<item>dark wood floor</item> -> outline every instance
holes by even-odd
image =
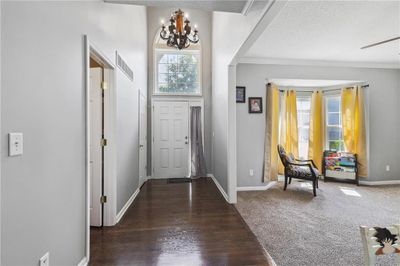
[[[107,228],[91,230],[91,265],[268,265],[264,251],[235,208],[225,201],[210,178],[203,178],[189,183],[167,184],[166,180],[150,180],[146,182],[141,191],[118,225]]]

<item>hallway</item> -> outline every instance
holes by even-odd
[[[91,265],[255,265],[269,265],[263,249],[234,207],[228,204],[221,195],[213,182],[210,178],[202,178],[189,183],[168,184],[166,180],[150,180],[145,183],[139,194],[118,225],[107,228],[91,230]]]

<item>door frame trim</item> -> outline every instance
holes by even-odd
[[[86,258],[89,262],[90,254],[90,196],[91,192],[90,175],[90,129],[91,131],[90,122],[91,122],[90,111],[90,56],[104,64],[104,78],[108,85],[109,97],[109,104],[105,106],[104,115],[105,121],[109,126],[104,129],[107,140],[107,149],[104,150],[104,193],[107,197],[107,204],[104,205],[104,213],[103,211],[104,222],[103,226],[110,226],[115,225],[116,217],[117,192],[116,187],[116,163],[115,140],[115,131],[116,97],[115,93],[116,67],[114,63],[89,39],[88,35],[84,35],[84,63],[85,99],[85,167],[86,169],[85,174],[86,188],[85,192],[86,200],[86,219],[85,223],[86,233]]]
[[[194,97],[174,97],[158,96],[160,97],[153,96],[151,100],[151,137],[150,141],[151,145],[151,178],[156,179],[160,179],[164,177],[155,177],[154,172],[154,143],[154,115],[154,102],[188,102],[188,123],[189,129],[188,127],[189,135],[189,151],[188,164],[189,176],[191,171],[190,162],[191,147],[190,128],[191,128],[190,121],[190,107],[196,106],[200,106],[202,111],[202,128],[203,144],[204,142],[204,99],[199,97],[200,98]],[[203,148],[204,150],[204,145]]]
[[[147,154],[148,142],[148,134],[147,129],[148,131],[148,124],[147,126],[148,121],[147,116],[148,118],[148,101],[147,94],[143,93],[143,91],[139,89],[138,96],[138,111],[139,117],[138,121],[139,127],[139,142],[138,140],[139,146],[138,156],[139,160],[139,188],[146,182],[147,178],[148,168],[147,170],[148,164],[148,158]],[[145,140],[146,138],[146,145],[144,145],[145,152],[145,156],[144,160],[146,164],[145,175],[141,181],[140,178],[140,166],[141,168],[140,162],[141,164],[140,155],[140,150],[141,130],[141,126],[142,128],[141,121],[141,98],[143,97],[145,101],[146,119],[146,124],[145,128],[146,134]]]

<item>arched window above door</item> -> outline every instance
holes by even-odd
[[[167,46],[164,41],[159,38],[159,33],[157,33],[154,43],[154,89],[153,93],[156,95],[201,95],[202,91],[201,86],[201,47],[200,42],[196,44],[191,44],[189,48],[183,50],[179,50]]]

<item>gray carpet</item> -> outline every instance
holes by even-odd
[[[313,197],[311,183],[294,181],[288,187],[287,191],[283,191],[283,183],[280,182],[268,191],[238,192],[238,202],[236,206],[241,215],[262,244],[275,261],[278,266],[323,265],[347,266],[354,265],[364,265],[362,245],[359,230],[359,225],[374,226],[386,226],[400,222],[400,186],[376,186],[372,187],[362,186],[358,187],[351,184],[328,182],[320,182],[320,187],[317,191],[317,197]],[[384,258],[380,255],[377,265],[395,265],[394,255]]]

